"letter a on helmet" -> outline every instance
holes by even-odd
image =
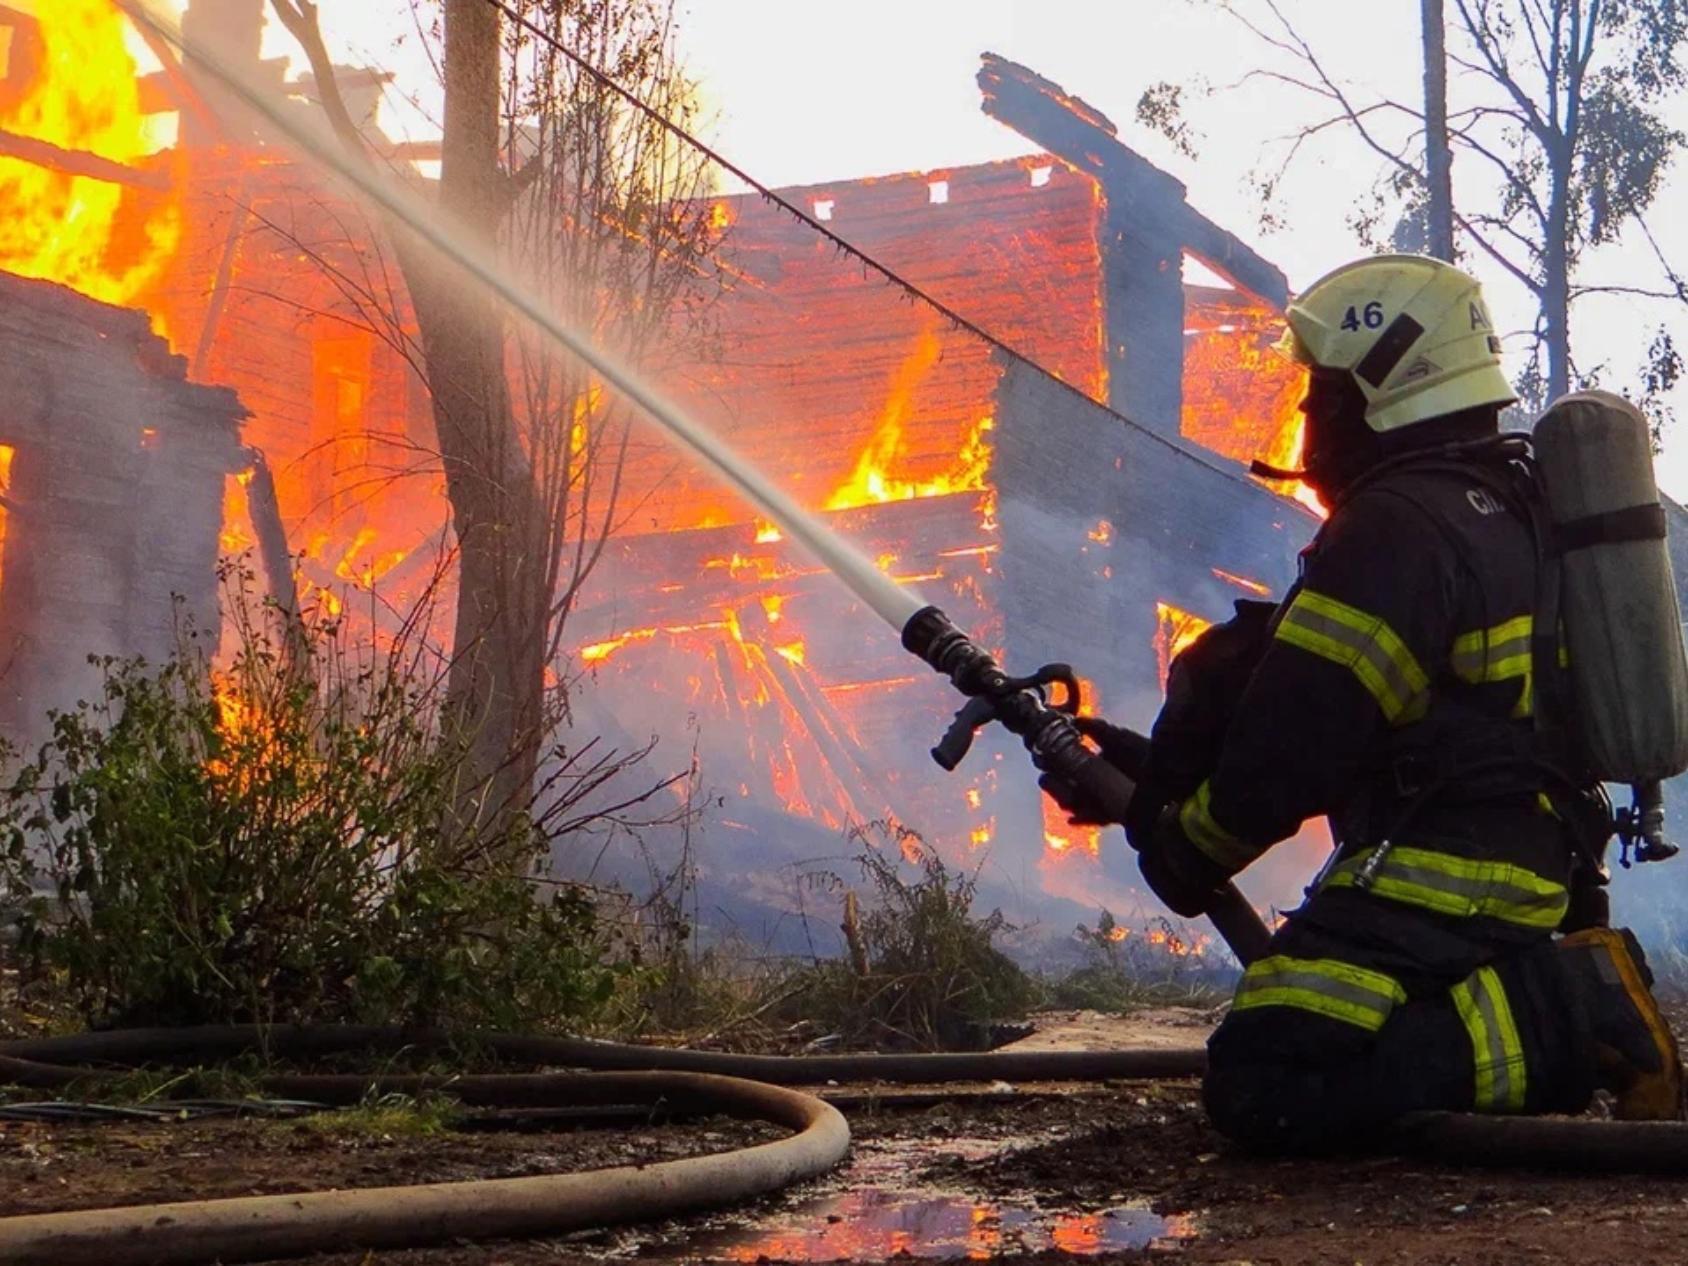
[[[1288,305],[1284,350],[1311,367],[1350,373],[1367,401],[1365,420],[1373,432],[1384,433],[1480,405],[1511,403],[1517,398],[1500,368],[1500,345],[1478,281],[1446,262],[1415,255],[1380,255],[1351,263],[1322,277]]]

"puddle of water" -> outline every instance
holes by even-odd
[[[687,1255],[701,1261],[751,1263],[764,1259],[798,1262],[880,1261],[894,1256],[946,1260],[986,1260],[1008,1252],[1055,1250],[1078,1256],[1151,1248],[1173,1248],[1197,1234],[1193,1219],[1182,1215],[1163,1217],[1145,1209],[1127,1207],[1086,1214],[1057,1214],[1019,1206],[975,1202],[951,1195],[861,1188],[805,1204],[759,1227],[694,1240]]]
[[[823,1180],[820,1189],[765,1210],[747,1225],[743,1214],[725,1215],[706,1229],[694,1223],[679,1232],[679,1239],[636,1233],[619,1240],[608,1256],[652,1262],[755,1263],[761,1260],[808,1263],[879,1262],[900,1256],[929,1261],[984,1261],[1011,1254],[1052,1250],[1078,1257],[1143,1250],[1175,1250],[1200,1233],[1195,1215],[1160,1216],[1145,1208],[1128,1205],[1081,1214],[1039,1208],[1032,1202],[985,1200],[966,1191],[965,1176],[956,1184],[915,1177],[938,1155],[976,1163],[1029,1140],[1021,1135],[1010,1138],[952,1137],[936,1140],[894,1139],[859,1143],[845,1168]]]

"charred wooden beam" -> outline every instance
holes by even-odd
[[[167,193],[172,186],[166,174],[146,171],[84,151],[65,149],[52,143],[0,130],[0,156],[22,160],[43,168],[74,176]]]
[[[1115,125],[1097,109],[1022,65],[987,53],[978,76],[985,112],[1100,183],[1106,202],[1103,285],[1110,370],[1110,406],[1150,428],[1177,435],[1182,407],[1183,327],[1182,257],[1188,252],[1237,287],[1276,309],[1288,300],[1288,282],[1280,270],[1188,205],[1186,186],[1120,142]]]

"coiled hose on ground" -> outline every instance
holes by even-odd
[[[335,1249],[412,1247],[451,1241],[549,1235],[615,1223],[654,1220],[746,1200],[829,1171],[848,1153],[849,1129],[841,1113],[820,1098],[785,1087],[839,1081],[906,1083],[1065,1081],[1184,1078],[1200,1074],[1206,1052],[1189,1049],[917,1055],[753,1056],[517,1035],[477,1035],[455,1042],[449,1034],[377,1027],[226,1027],[138,1030],[0,1043],[0,1082],[52,1089],[139,1064],[216,1061],[255,1051],[284,1060],[472,1045],[504,1060],[593,1072],[468,1075],[280,1075],[263,1080],[266,1093],[327,1103],[352,1103],[371,1091],[447,1090],[470,1106],[544,1108],[608,1104],[665,1106],[686,1113],[718,1113],[765,1121],[794,1131],[786,1138],[723,1154],[572,1174],[148,1205],[0,1219],[0,1263],[67,1266],[166,1266],[279,1258]],[[1556,1167],[1575,1171],[1688,1173],[1688,1125],[1532,1118],[1490,1118],[1433,1112],[1402,1122],[1392,1144],[1446,1163]]]

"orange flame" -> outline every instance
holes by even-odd
[[[940,357],[943,348],[935,332],[929,329],[922,331],[915,346],[893,376],[879,428],[859,456],[853,473],[825,501],[826,510],[841,510],[866,505],[984,490],[992,456],[988,433],[994,428],[994,418],[983,416],[971,427],[950,467],[925,480],[892,475],[892,466],[902,457],[903,435],[915,392]]]
[[[1164,688],[1172,660],[1211,626],[1211,622],[1200,616],[1164,602],[1156,602],[1157,626],[1154,643],[1161,680]]]
[[[117,183],[59,172],[17,158],[0,158],[0,270],[65,284],[95,299],[129,305],[157,279],[175,252],[181,233],[180,207],[172,200],[140,194]],[[135,63],[125,43],[125,22],[110,0],[38,0],[34,7],[39,39],[39,65],[18,96],[0,95],[0,128],[60,148],[131,166],[155,150],[141,106]],[[20,55],[20,43],[36,35],[17,27],[6,60]]]

